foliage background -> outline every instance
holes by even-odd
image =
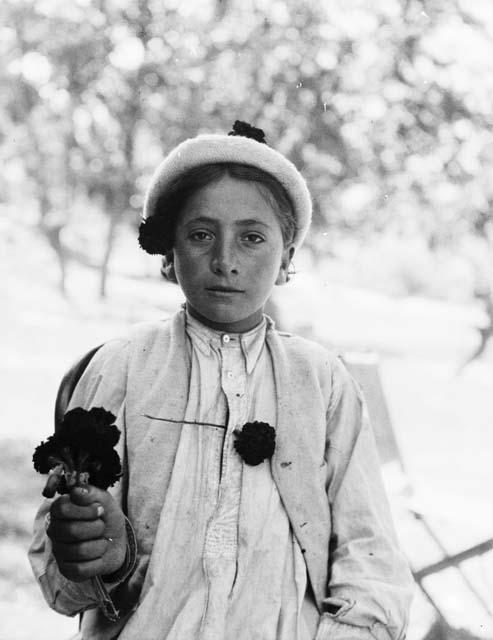
[[[346,245],[371,248],[391,264],[392,278],[367,267],[376,257],[366,252],[353,275],[370,284],[401,293],[423,292],[440,297],[469,299],[478,288],[490,290],[490,253],[493,149],[491,52],[493,28],[491,4],[486,0],[471,3],[387,0],[374,7],[365,1],[333,2],[198,0],[188,3],[148,2],[17,0],[3,4],[1,43],[3,92],[0,101],[3,164],[2,199],[7,215],[13,206],[17,222],[37,225],[56,251],[64,274],[69,258],[88,261],[101,269],[101,294],[106,292],[107,270],[118,234],[137,224],[145,186],[159,159],[181,139],[205,131],[227,131],[238,116],[265,129],[271,144],[290,157],[308,177],[317,212],[308,245],[317,259],[346,254]],[[90,236],[86,219],[89,213],[104,219],[93,222],[97,237]]]
[[[314,224],[298,260],[295,282],[277,295],[282,324],[342,349],[371,350],[378,354],[404,452],[416,481],[441,492],[440,503],[459,495],[476,508],[472,523],[463,515],[461,524],[480,535],[490,534],[484,486],[492,482],[485,456],[491,413],[491,349],[455,376],[493,324],[493,114],[493,7],[489,0],[385,0],[374,4],[363,0],[242,0],[153,0],[3,0],[0,24],[0,219],[5,277],[1,286],[8,306],[3,318],[6,356],[0,374],[8,391],[5,403],[5,477],[21,472],[23,487],[32,487],[22,453],[48,432],[53,391],[67,364],[80,353],[137,320],[175,309],[180,293],[159,281],[157,262],[136,249],[135,239],[145,187],[156,165],[177,142],[201,132],[228,131],[237,117],[264,128],[269,142],[296,163],[309,182],[315,205]],[[10,559],[27,541],[34,491],[24,489],[2,512],[2,533]],[[21,574],[18,596],[23,607],[36,607],[21,559],[5,572],[5,607],[12,610],[12,579]],[[443,584],[437,590],[459,615],[452,622],[484,635],[476,614],[467,613],[462,594]],[[29,428],[19,418],[19,389],[31,399],[41,418],[26,406]],[[8,639],[29,637],[14,623]],[[422,442],[432,431],[430,453],[424,452]],[[26,507],[8,517],[17,499]],[[415,624],[413,633],[418,637],[424,625]],[[415,619],[428,619],[424,607]]]

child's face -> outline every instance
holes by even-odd
[[[287,269],[294,250],[292,246],[284,247],[280,224],[272,207],[254,183],[225,177],[204,187],[192,197],[181,212],[176,226],[173,252],[176,277],[186,297],[189,310],[194,315],[213,328],[228,332],[244,332],[254,327],[262,318],[263,307],[275,284],[283,279],[281,268]]]

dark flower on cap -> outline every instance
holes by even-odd
[[[240,432],[235,432],[237,437],[234,443],[235,448],[246,464],[253,466],[260,464],[264,459],[271,458],[275,449],[275,429],[267,423],[263,422],[255,421],[246,423]]]
[[[248,123],[242,121],[236,120],[233,126],[233,130],[228,133],[229,136],[241,136],[253,139],[261,143],[267,144],[265,138],[265,134],[263,130],[259,128],[254,127]]]
[[[119,455],[114,449],[120,437],[120,432],[115,424],[115,416],[101,407],[96,407],[88,411],[77,407],[65,414],[60,430],[50,436],[35,449],[33,457],[33,464],[36,471],[43,474],[50,474],[43,495],[52,498],[56,491],[61,494],[69,492],[74,485],[88,483],[105,490],[121,477],[121,465]]]
[[[166,245],[165,241],[167,229],[165,220],[159,216],[154,215],[142,221],[139,227],[138,241],[141,248],[151,255],[163,255],[170,249]]]

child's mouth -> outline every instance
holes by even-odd
[[[224,296],[230,296],[232,295],[244,293],[242,290],[224,287],[210,287],[212,288],[207,288],[206,290],[213,295],[216,295],[221,297]]]

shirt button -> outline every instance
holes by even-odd
[[[223,343],[228,344],[230,341],[230,336],[227,334],[223,334],[222,339]]]
[[[227,373],[227,377],[230,379],[234,378],[233,377],[233,373],[232,371],[228,371]]]

